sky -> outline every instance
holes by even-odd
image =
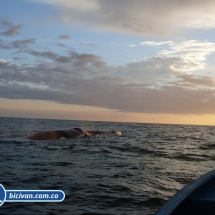
[[[191,0],[187,1],[169,0],[46,0],[0,0],[0,117],[7,117],[48,118],[57,119],[129,122],[182,124],[215,125],[215,0]]]

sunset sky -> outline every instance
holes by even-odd
[[[149,123],[199,124],[215,125],[215,0],[192,0],[186,1],[170,0],[53,0],[0,0],[0,117],[22,117],[106,121],[138,122]]]

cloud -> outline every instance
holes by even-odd
[[[206,41],[189,40],[180,42],[168,41],[157,42],[153,41],[144,41],[140,45],[162,48],[155,57],[149,57],[141,61],[134,61],[124,65],[112,66],[108,65],[100,56],[89,53],[80,53],[67,48],[67,51],[57,52],[50,49],[37,46],[29,47],[36,44],[36,39],[31,38],[29,39],[7,41],[0,40],[0,47],[3,49],[18,49],[19,52],[14,53],[14,57],[21,57],[16,54],[22,52],[22,57],[26,56],[26,59],[30,59],[32,63],[28,64],[21,60],[16,64],[8,60],[0,59],[0,97],[14,99],[32,99],[52,101],[65,104],[84,105],[111,109],[123,112],[142,113],[196,114],[215,114],[215,78],[211,75],[205,76],[193,73],[202,69],[208,69],[206,60],[209,55],[215,52],[215,47],[214,43]],[[80,9],[79,13],[91,13],[92,10],[96,11],[101,9],[101,5],[99,7]],[[7,27],[13,25],[9,21],[5,20],[0,24]],[[61,39],[68,39],[67,35],[60,35]],[[99,4],[106,4],[100,0]],[[126,0],[125,4],[130,4]],[[70,9],[75,10],[72,6]],[[66,3],[70,4],[70,0]]]
[[[32,50],[32,51],[29,52],[29,54],[30,54],[37,57],[43,57],[51,59],[55,59],[56,58],[59,56],[58,54],[50,51],[41,52]]]
[[[53,52],[34,52],[35,57],[41,56],[52,60],[49,62],[40,63],[33,66],[27,65],[17,65],[4,60],[0,60],[0,97],[14,99],[33,99],[46,100],[69,104],[86,105],[107,108],[119,111],[145,113],[160,113],[183,114],[215,114],[215,81],[213,77],[208,77],[183,73],[173,69],[172,64],[179,64],[183,63],[183,59],[178,58],[158,57],[152,58],[139,62],[135,62],[122,66],[114,67],[103,64],[101,57],[91,54],[72,52],[65,56],[70,59],[68,63],[63,63],[59,64],[59,58],[64,56],[55,56]],[[94,63],[101,63],[100,67],[96,67]]]
[[[154,46],[158,46],[167,45],[165,44],[170,45],[174,43],[171,41],[163,41],[159,42],[153,41],[143,41],[145,42],[141,42],[140,45],[145,45]]]
[[[21,49],[28,47],[29,44],[34,44],[36,41],[36,39],[32,38],[28,39],[20,40],[16,40],[10,43],[10,47],[12,48]]]
[[[18,68],[19,67],[14,64],[2,59],[0,59],[0,67],[1,71],[0,69],[1,74],[0,72],[1,76],[4,72],[4,70],[17,71]]]
[[[13,35],[18,33],[19,29],[23,28],[22,27],[22,25],[16,25],[18,26],[14,26],[7,30],[8,31],[1,32],[2,35],[9,36]]]
[[[11,41],[13,42],[9,42],[1,40],[0,41],[0,48],[5,49],[21,49],[28,48],[28,46],[35,43],[36,41],[36,39],[32,38],[28,39],[18,40]]]
[[[6,19],[0,18],[0,26],[2,26],[2,28],[6,28],[6,30],[5,31],[1,31],[0,34],[1,35],[7,36],[11,36],[17,34],[19,31],[23,26],[21,25],[15,25],[11,22]]]
[[[193,87],[197,88],[195,87],[200,87],[202,86],[210,88],[210,87],[214,88],[215,86],[215,79],[211,77],[204,77],[206,76],[201,77],[196,75],[188,74],[184,75],[186,74],[180,74],[182,75],[178,75],[178,77],[180,80],[178,82],[179,85],[182,85],[187,86],[193,88]]]
[[[64,21],[89,27],[91,29],[93,28],[113,32],[131,34],[153,36],[158,37],[173,33],[175,30],[183,28],[189,28],[210,29],[215,28],[215,19],[214,15],[215,9],[215,2],[212,0],[204,0],[206,1],[196,0],[183,1],[173,0],[156,0],[152,1],[144,0],[136,0],[132,1],[128,0],[111,0],[107,1],[93,0],[90,1],[86,0],[77,1],[73,0],[39,0],[41,1],[32,0],[32,1],[49,4],[61,9],[61,17]]]
[[[58,37],[61,39],[70,39],[70,36],[68,35],[62,35]]]
[[[59,62],[65,64],[72,64],[69,66],[72,66],[76,68],[84,68],[87,66],[91,66],[100,67],[103,65],[105,65],[105,63],[106,62],[102,61],[101,57],[98,56],[93,54],[86,54],[84,53],[80,54],[76,52],[70,52],[66,55],[60,55],[54,52],[50,51],[41,52],[32,50],[32,51],[29,52],[30,54],[35,56],[38,57],[43,57],[54,60],[54,61]]]
[[[85,0],[78,0],[80,1],[72,0],[36,0],[36,2],[49,4],[53,4],[56,5],[61,6],[68,9],[74,9],[81,12],[92,11],[97,11],[99,8],[99,2],[96,0],[91,0],[90,2]],[[30,1],[35,1],[33,0],[27,0]]]
[[[139,88],[131,84],[123,86],[115,79],[112,79],[112,82],[108,82],[101,79],[94,79],[88,80],[71,78],[67,81],[71,84],[66,86],[68,87],[63,90],[55,89],[57,90],[52,89],[32,88],[25,85],[10,85],[0,86],[0,95],[2,98],[21,99],[36,99],[53,101],[68,104],[75,104],[102,107],[121,111],[141,113],[163,113],[186,114],[215,114],[214,105],[215,105],[214,90],[209,91],[203,89],[193,90],[189,90],[176,86],[166,86],[159,89],[153,89],[145,88],[140,85]],[[55,82],[57,88],[62,84]]]
[[[206,41],[190,40],[186,40],[181,42],[165,41],[160,42],[150,41],[141,42],[140,45],[146,46],[145,45],[158,47],[159,46],[163,46],[165,45],[169,47],[167,48],[162,50],[156,55],[163,57],[171,58],[172,57],[177,57],[183,59],[185,63],[184,64],[180,64],[174,65],[174,69],[178,71],[190,72],[195,71],[199,69],[205,69],[207,68],[207,64],[206,60],[207,56],[211,55],[211,54],[215,53],[215,43]]]
[[[86,43],[80,42],[79,45],[93,47],[93,48],[97,47],[97,44],[93,43]]]
[[[0,41],[0,48],[3,49],[10,49],[12,47],[8,45],[5,41],[1,40]]]

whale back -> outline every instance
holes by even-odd
[[[75,138],[86,137],[97,136],[103,134],[116,134],[120,135],[122,134],[121,132],[113,131],[106,131],[92,130],[84,132],[82,129],[78,128],[72,128],[74,129],[66,130],[58,130],[46,131],[38,132],[32,135],[27,137],[27,139],[36,140],[55,140],[60,139]]]
[[[36,140],[45,140],[58,139],[60,138],[59,134],[55,131],[41,131],[43,132],[38,132],[34,134],[27,137],[27,139]]]
[[[77,131],[85,133],[84,132],[82,129],[78,128],[72,128]]]
[[[75,128],[71,130],[58,130],[46,131],[38,132],[34,134],[27,137],[27,139],[36,140],[54,140],[66,138],[75,138],[82,137],[86,135],[85,131],[84,133],[80,128]]]
[[[116,134],[121,135],[122,133],[118,131],[110,130],[112,131],[104,131],[94,130],[90,130],[85,132],[89,135],[87,136],[97,136],[103,134]]]

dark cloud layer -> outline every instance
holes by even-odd
[[[14,99],[33,99],[46,100],[69,104],[86,105],[100,107],[129,112],[150,113],[194,114],[215,114],[215,89],[215,83],[213,78],[197,76],[188,74],[176,72],[170,69],[171,63],[176,61],[176,59],[155,58],[148,62],[143,62],[135,63],[120,68],[110,67],[104,64],[98,68],[94,67],[95,62],[102,62],[99,56],[88,54],[81,54],[73,52],[66,56],[70,59],[65,68],[65,61],[59,66],[58,61],[64,57],[50,52],[34,52],[35,57],[39,55],[53,60],[53,64],[41,63],[34,66],[29,66],[23,65],[19,66],[5,61],[0,61],[0,97]],[[120,76],[121,71],[125,73],[128,69],[132,71],[141,73],[139,77],[143,76],[150,71],[154,72],[143,81],[138,83],[131,79],[130,76],[124,77]],[[152,65],[158,66],[158,62],[162,63],[166,62],[160,73],[156,72],[156,67]],[[155,75],[159,80],[163,77],[171,77],[160,85],[156,82]],[[92,72],[97,72],[92,76]],[[148,69],[146,72],[143,68]],[[84,72],[84,67],[87,72]]]

